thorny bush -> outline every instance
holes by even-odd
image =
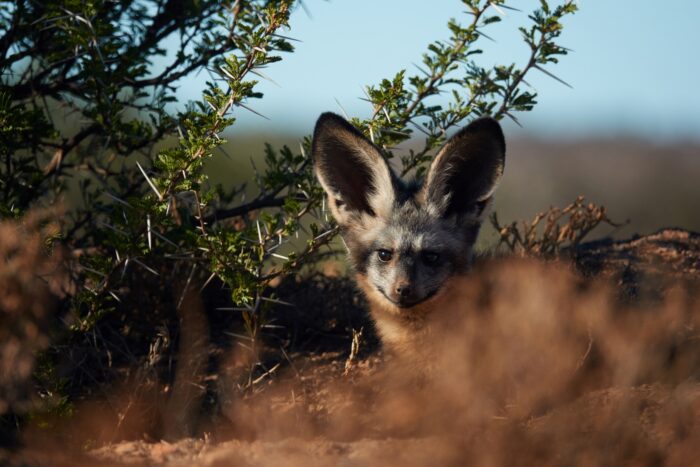
[[[235,112],[251,110],[252,100],[262,96],[253,77],[265,77],[262,70],[293,50],[292,39],[285,35],[290,14],[297,5],[293,0],[177,1],[165,0],[120,2],[63,0],[50,2],[20,1],[0,3],[0,217],[25,222],[31,208],[67,208],[50,245],[60,245],[73,259],[70,274],[78,287],[59,303],[57,342],[46,355],[70,376],[65,390],[72,395],[113,378],[118,367],[155,366],[167,380],[177,336],[178,311],[189,289],[204,293],[206,304],[216,303],[239,317],[245,331],[239,342],[254,353],[269,322],[268,310],[277,300],[268,286],[274,279],[312,263],[335,236],[336,228],[323,211],[322,194],[311,173],[309,137],[303,138],[298,149],[265,147],[265,166],[257,173],[253,192],[242,186],[212,186],[207,177],[205,162],[220,155],[224,132],[235,123]],[[430,44],[416,75],[408,76],[404,70],[365,90],[373,112],[369,119],[350,119],[391,158],[400,153],[394,147],[418,134],[421,147],[400,154],[400,173],[420,175],[448,132],[482,114],[516,119],[515,112],[531,110],[537,101],[533,89],[524,90],[525,77],[535,69],[553,77],[547,67],[568,51],[558,43],[563,18],[577,11],[574,0],[551,6],[543,0],[520,30],[528,51],[523,63],[483,67],[477,59],[489,26],[500,21],[504,9],[513,9],[506,0],[463,0],[466,21],[449,20],[449,38]],[[210,72],[200,101],[188,103],[178,114],[168,110],[175,100],[181,79],[203,70]]]

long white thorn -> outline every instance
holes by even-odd
[[[153,250],[152,249],[152,242],[151,225],[151,221],[150,214],[147,214],[146,220],[147,226],[147,238],[149,251]]]
[[[256,220],[256,224],[258,236],[260,246],[261,245],[263,245],[263,240],[261,232],[260,225],[258,220]]]
[[[157,196],[159,200],[159,201],[163,201],[163,197],[154,184],[148,176],[138,161],[136,163],[142,174],[146,180],[149,185]]]

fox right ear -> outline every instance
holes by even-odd
[[[436,156],[429,169],[424,187],[424,197],[444,218],[457,213],[472,213],[479,217],[492,195],[503,173],[505,161],[505,139],[499,123],[493,118],[483,117],[475,120],[448,140]]]
[[[313,137],[312,152],[316,175],[328,195],[331,211],[340,225],[348,224],[351,219],[364,214],[374,216],[388,216],[395,200],[394,177],[378,148],[342,117],[332,113],[324,113],[319,118],[316,124]]]

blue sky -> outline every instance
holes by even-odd
[[[539,93],[539,103],[532,112],[518,115],[524,128],[511,130],[547,137],[613,136],[618,134],[635,135],[653,139],[700,139],[700,28],[696,25],[700,14],[700,2],[692,0],[651,1],[647,0],[581,0],[577,14],[566,19],[560,43],[574,51],[550,70],[573,86],[568,88],[535,70],[527,80]],[[337,100],[350,115],[364,116],[370,112],[369,104],[361,100],[363,86],[375,83],[405,68],[411,75],[417,71],[411,63],[420,63],[422,53],[431,41],[449,37],[445,22],[452,17],[467,22],[463,6],[459,0],[304,0],[311,17],[300,8],[293,13],[289,35],[300,40],[294,53],[264,70],[279,86],[263,80],[258,88],[266,94],[264,99],[251,101],[249,105],[270,119],[266,120],[242,109],[237,110],[239,131],[310,133],[318,114],[329,109],[341,113]],[[490,27],[488,33],[497,43],[483,42],[484,54],[479,59],[482,65],[525,61],[527,53],[515,28],[529,21],[526,14],[540,3],[530,0],[510,1],[523,12],[508,12],[502,23]],[[201,88],[200,81],[183,82],[182,98],[196,99]]]

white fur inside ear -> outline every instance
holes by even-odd
[[[485,197],[479,200],[480,203],[483,203],[481,210],[476,212],[475,217],[478,222],[483,222],[483,221],[491,211],[493,206],[493,196],[489,197]],[[493,194],[495,191],[495,187],[491,192]]]
[[[346,134],[344,139],[346,144],[350,147],[358,162],[369,169],[371,180],[368,180],[368,185],[367,200],[370,206],[376,215],[382,217],[388,216],[391,212],[395,199],[395,192],[392,177],[388,165],[382,156],[375,147],[365,140],[356,138],[350,134]]]
[[[389,216],[393,207],[395,199],[395,191],[391,174],[387,164],[376,149],[363,141],[352,138],[344,138],[347,145],[352,151],[355,158],[357,158],[358,162],[369,169],[369,180],[367,180],[367,201],[373,212],[380,217],[385,217]],[[334,192],[337,199],[343,199],[341,193]],[[322,183],[328,192],[331,193],[326,186]],[[347,215],[351,213],[344,209]],[[345,174],[338,174],[342,176]]]
[[[478,198],[477,201],[480,202],[488,200],[493,197],[494,194],[500,185],[503,177],[503,173],[502,168],[496,175],[491,184],[490,190],[483,195]],[[488,202],[491,203],[491,201]]]
[[[377,216],[384,217],[388,217],[391,213],[395,200],[395,192],[392,179],[388,169],[385,164],[374,168],[372,175],[373,179],[371,183],[371,189],[368,198],[370,206]]]

